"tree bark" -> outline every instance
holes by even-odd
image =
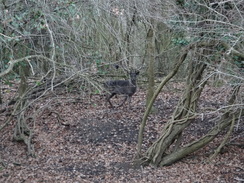
[[[189,154],[205,146],[210,142],[223,130],[227,127],[231,125],[232,122],[237,120],[240,113],[240,110],[234,111],[231,110],[231,106],[229,110],[228,108],[225,113],[221,116],[220,120],[216,124],[206,135],[199,139],[191,143],[186,145],[182,148],[178,149],[174,152],[163,157],[162,158],[160,164],[159,162],[159,166],[164,166],[169,165],[183,158]],[[230,107],[235,101],[236,95],[238,94],[239,90],[239,86],[236,88],[234,88],[234,91],[231,98],[230,97],[229,103]],[[242,115],[244,115],[244,112],[242,112]]]
[[[194,63],[192,60],[189,64],[189,74],[187,80],[187,87],[181,101],[179,103],[173,115],[171,120],[169,120],[164,129],[160,137],[147,151],[145,156],[141,159],[141,163],[145,165],[149,163],[159,166],[166,151],[173,144],[176,139],[178,139],[181,133],[192,121],[195,117],[195,113],[197,102],[199,98],[203,88],[206,83],[206,81],[202,83],[201,78],[204,70],[206,66],[206,64],[199,61],[195,61],[198,63]]]
[[[147,39],[147,48],[148,66],[149,66],[148,69],[147,73],[148,77],[148,86],[146,98],[146,106],[148,106],[153,96],[154,92],[154,84],[155,86],[154,77],[154,71],[155,53],[155,45],[154,43],[155,41],[153,28],[151,26],[148,31],[146,41]]]
[[[143,134],[146,123],[149,113],[151,110],[152,106],[158,95],[164,86],[177,72],[179,68],[185,60],[188,52],[189,50],[189,48],[187,48],[187,49],[183,51],[183,53],[178,61],[175,65],[174,69],[169,73],[159,85],[152,98],[150,102],[147,107],[142,120],[139,131],[138,139],[137,150],[137,154],[136,156],[137,158],[141,156],[141,150],[143,139]]]

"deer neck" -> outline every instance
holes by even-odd
[[[130,83],[134,86],[136,86],[136,79],[130,79]]]

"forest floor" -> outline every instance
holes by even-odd
[[[89,99],[86,95],[72,94],[53,95],[35,103],[30,110],[30,115],[33,115],[33,111],[38,111],[35,123],[33,142],[35,149],[35,157],[27,156],[26,146],[22,143],[16,142],[12,140],[14,125],[16,121],[11,121],[0,133],[0,182],[15,183],[26,182],[24,183],[45,182],[92,182],[96,183],[105,182],[135,182],[176,183],[180,182],[201,183],[240,183],[244,181],[244,149],[234,145],[229,145],[211,162],[207,161],[209,157],[223,140],[224,133],[219,135],[214,141],[207,146],[170,166],[162,167],[155,167],[151,166],[143,167],[133,167],[132,164],[136,151],[137,139],[139,126],[145,109],[145,90],[139,89],[132,99],[131,109],[129,111],[126,105],[119,108],[111,109],[107,109],[104,104],[104,97],[100,95],[94,95]],[[159,96],[155,103],[153,112],[150,114],[144,134],[143,152],[158,138],[163,127],[172,114],[177,104],[183,85],[178,83],[168,86]],[[222,87],[211,87],[207,86],[204,90],[200,100],[199,107],[202,111],[217,109],[226,103],[228,98],[227,89]],[[191,142],[204,134],[218,121],[216,113],[207,115],[200,115],[187,129],[183,135],[183,144]],[[235,129],[230,139],[230,143],[243,143],[244,131],[243,120]],[[7,103],[15,89],[4,86],[3,90],[4,94],[4,103]],[[0,127],[6,122],[8,110],[0,113]],[[3,104],[0,109],[7,107]],[[119,98],[113,100],[120,100],[120,96]]]

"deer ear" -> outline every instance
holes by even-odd
[[[119,65],[118,64],[114,64],[114,67],[118,70],[119,69]]]

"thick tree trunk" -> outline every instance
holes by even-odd
[[[143,164],[148,164],[150,163],[159,166],[166,152],[175,141],[177,139],[180,137],[181,133],[191,122],[195,117],[195,113],[197,102],[199,98],[206,81],[202,83],[201,78],[204,70],[206,66],[206,64],[199,61],[194,64],[193,61],[189,63],[189,74],[187,80],[187,86],[185,92],[174,113],[172,119],[168,121],[160,137],[147,151],[145,156],[141,159]]]
[[[146,123],[149,113],[150,112],[154,102],[156,99],[158,95],[166,83],[175,75],[182,64],[185,60],[187,56],[188,50],[189,52],[190,47],[188,47],[183,53],[176,64],[175,65],[174,69],[171,71],[159,85],[152,98],[150,102],[147,107],[142,120],[139,131],[138,140],[137,149],[137,153],[136,157],[139,158],[141,155],[141,150],[143,139],[143,135],[144,129],[146,125]]]
[[[28,85],[26,76],[22,67],[20,65],[19,69],[20,75],[21,80],[18,93],[19,93],[19,95],[18,100],[16,104],[16,111],[15,113],[17,117],[17,120],[14,131],[13,139],[17,141],[23,141],[27,146],[28,155],[34,156],[34,148],[31,142],[33,135],[32,131],[29,127],[26,120],[32,117],[25,116],[25,112],[24,108],[26,108],[26,96]]]
[[[241,116],[244,115],[244,112],[239,110],[235,111],[232,111],[231,107],[225,110],[227,111],[221,116],[220,120],[216,124],[206,135],[195,141],[189,144],[188,144],[174,152],[163,157],[162,158],[160,162],[159,166],[162,166],[169,165],[183,158],[189,154],[203,147],[213,140],[220,132],[226,128],[231,125],[232,122],[237,120],[240,115],[240,111],[242,113]],[[231,106],[235,101],[235,99],[239,91],[239,86],[235,88],[234,89],[234,93],[233,91],[232,96],[229,101],[229,106]]]

